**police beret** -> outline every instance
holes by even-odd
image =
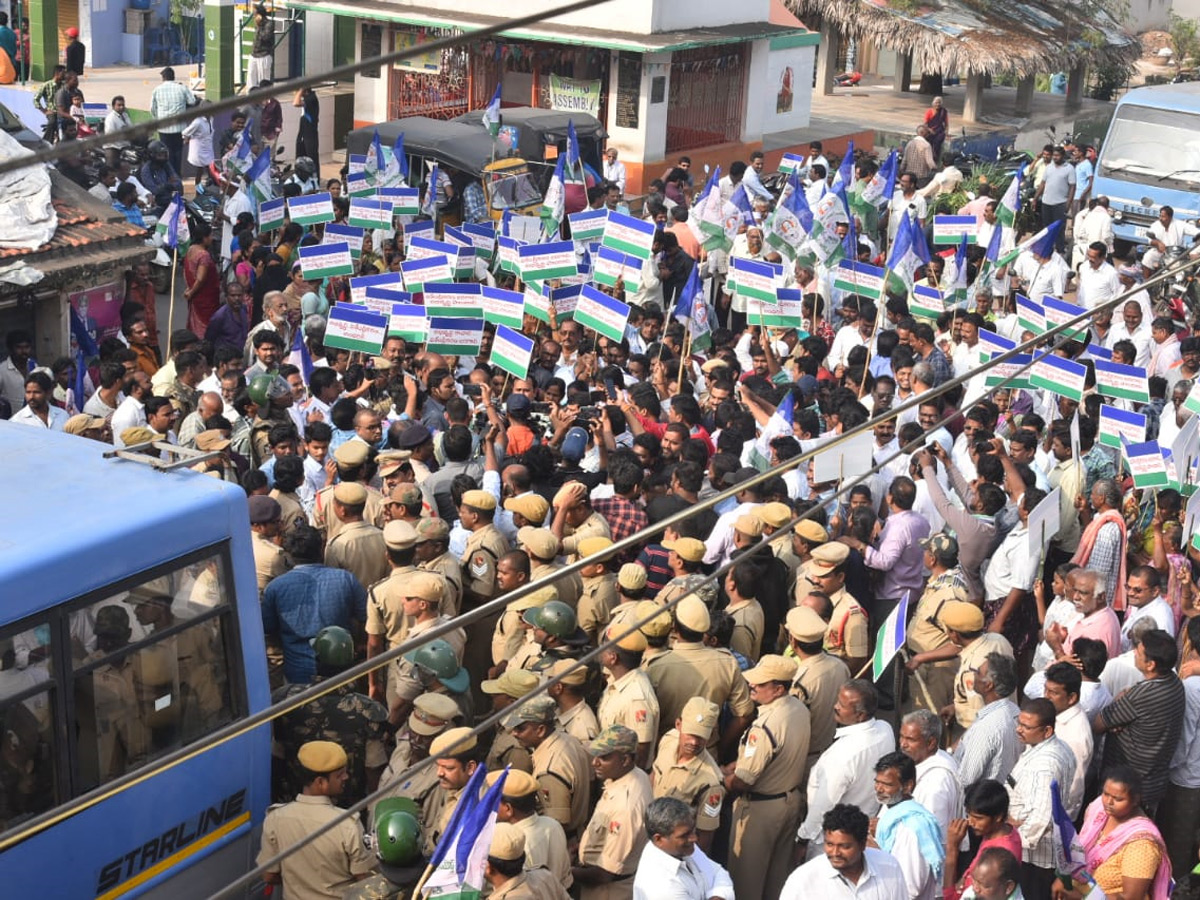
[[[687,594],[678,604],[675,608],[675,618],[683,626],[694,632],[701,633],[706,633],[711,625],[711,616],[705,603],[693,594]]]
[[[962,633],[972,633],[982,631],[984,624],[984,616],[982,610],[974,604],[966,601],[948,601],[942,607],[938,615],[939,620],[948,629]]]
[[[544,671],[547,678],[556,678],[562,674],[561,683],[578,686],[586,683],[588,676],[588,670],[586,664],[580,664],[577,660],[563,659],[557,661]]]
[[[780,502],[771,502],[755,508],[752,513],[765,525],[775,528],[779,528],[787,524],[794,516],[792,509],[787,504]]]
[[[524,526],[517,531],[517,541],[519,545],[529,550],[532,555],[541,560],[548,560],[557,556],[560,546],[558,538],[548,529],[530,526]]]
[[[823,544],[829,540],[827,531],[818,523],[810,519],[806,519],[798,523],[794,531],[795,535],[812,544]]]
[[[302,745],[298,751],[298,762],[308,771],[322,774],[334,772],[346,766],[349,760],[345,751],[339,744],[328,741],[311,741]]]
[[[684,561],[695,562],[702,561],[706,551],[705,544],[696,538],[684,537],[671,541],[665,541],[662,546],[666,549],[675,551]]]
[[[756,666],[744,672],[743,676],[749,684],[756,685],[774,681],[790,682],[794,679],[797,668],[797,662],[793,659],[773,654],[768,654],[761,657]]]
[[[687,701],[680,715],[680,733],[695,736],[708,740],[716,724],[719,713],[719,708],[716,704],[704,697],[696,696]]]
[[[69,417],[63,427],[63,432],[78,436],[89,430],[101,429],[106,423],[105,418],[84,414],[79,414]],[[220,437],[221,432],[214,432]]]
[[[476,509],[485,510],[494,510],[496,507],[496,501],[494,495],[487,491],[479,490],[468,490],[462,496],[462,504]]]
[[[507,511],[518,513],[528,521],[536,525],[542,525],[549,510],[549,504],[544,498],[536,494],[531,493],[507,499],[504,503],[504,507]]]
[[[626,563],[620,568],[617,578],[618,587],[634,591],[643,589],[647,582],[647,574],[645,568],[637,563]]]
[[[640,626],[640,630],[648,637],[661,637],[670,633],[673,627],[671,613],[659,604],[651,600],[643,600],[636,605],[633,615],[634,621],[640,622],[650,616],[655,616]]]
[[[540,789],[538,781],[530,774],[522,770],[513,768],[509,770],[502,789],[502,796],[516,798],[531,796],[537,793]],[[486,777],[486,782],[489,787],[493,786],[505,772],[499,770],[489,773]]]
[[[644,634],[638,629],[629,630],[627,624],[609,626],[604,635],[606,641],[616,639],[616,646],[624,650],[632,652],[644,652],[648,645]]]
[[[763,522],[758,516],[751,514],[744,514],[735,520],[734,527],[736,531],[746,536],[756,538],[761,536],[763,531]]]
[[[471,728],[462,726],[446,730],[431,742],[429,754],[432,758],[446,757],[465,753],[475,748],[477,744],[477,739]]]
[[[538,686],[540,679],[534,673],[521,669],[506,669],[498,678],[481,681],[480,688],[483,692],[490,695],[505,695],[514,699],[518,699],[525,696]]]
[[[396,448],[411,450],[431,440],[433,435],[426,426],[418,422],[414,422],[405,427],[397,437]]]
[[[280,504],[273,498],[263,495],[255,495],[248,498],[249,516],[250,524],[264,524],[276,521],[280,519],[282,512]]]
[[[206,452],[220,451],[229,447],[231,443],[230,439],[225,437],[222,431],[215,429],[211,429],[202,432],[196,436],[195,441],[197,449]]]
[[[417,533],[410,523],[400,520],[394,520],[386,523],[383,529],[383,534],[386,546],[393,550],[405,550],[413,547],[417,540]]]
[[[334,499],[338,502],[350,506],[358,506],[366,503],[368,494],[365,486],[357,482],[341,482],[334,489]]]
[[[586,558],[602,553],[614,544],[611,538],[600,536],[591,536],[585,538],[578,543],[578,555],[582,558]]]
[[[405,578],[403,582],[404,596],[419,599],[440,607],[444,594],[443,578],[438,574],[431,572],[418,572]]]
[[[353,467],[362,465],[368,460],[370,447],[362,440],[349,440],[338,446],[334,453],[335,461],[341,466]]]
[[[497,823],[494,828],[488,855],[498,860],[509,861],[514,861],[522,858],[525,852],[525,833],[520,827],[509,823]]]
[[[143,426],[134,426],[123,430],[120,434],[121,441],[126,447],[159,441],[164,436],[147,427]]]

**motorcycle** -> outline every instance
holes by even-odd
[[[1180,245],[1167,246],[1161,258],[1158,269],[1176,270],[1170,279],[1158,283],[1152,290],[1153,309],[1156,316],[1168,316],[1175,322],[1177,329],[1190,329],[1200,309],[1196,286],[1196,275],[1194,269],[1184,269],[1181,264],[1186,258],[1191,248]]]

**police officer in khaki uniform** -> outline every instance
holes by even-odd
[[[580,664],[574,660],[564,659],[556,662],[542,672],[547,680],[561,676],[561,680],[546,691],[555,701],[558,708],[556,719],[558,728],[587,745],[602,729],[595,713],[585,701],[584,695],[589,679],[589,668],[587,664]]]
[[[494,679],[482,681],[481,691],[491,699],[491,711],[495,712],[505,709],[526,696],[540,684],[540,679],[534,673],[521,669],[509,669]],[[533,771],[532,755],[504,726],[503,721],[496,726],[496,732],[486,759],[486,766],[489,771],[503,768],[508,765],[528,773]]]
[[[696,595],[687,595],[675,607],[675,643],[672,649],[651,664],[647,671],[660,703],[660,732],[667,730],[681,714],[686,703],[694,696],[702,696],[719,705],[730,704],[732,717],[720,739],[729,755],[737,740],[753,718],[754,706],[738,663],[730,651],[706,646],[704,638],[712,623],[708,609]],[[717,745],[718,737],[714,733],[709,750]]]
[[[559,489],[552,504],[555,510],[550,529],[562,543],[562,550],[568,564],[582,558],[579,543],[589,537],[605,537],[611,539],[611,530],[606,519],[591,508],[588,487],[580,482],[569,482]]]
[[[958,668],[957,649],[951,642],[949,632],[939,621],[939,613],[947,602],[969,600],[965,580],[958,566],[958,544],[954,537],[940,532],[920,541],[924,551],[924,563],[931,573],[906,632],[906,647],[911,655],[906,665],[910,673],[904,709],[926,708],[937,714],[953,701],[955,675]]]
[[[600,557],[613,543],[611,538],[596,536],[586,538],[578,543],[580,558],[589,559],[596,556],[596,560],[579,570],[583,581],[583,591],[576,609],[579,625],[587,635],[590,643],[595,645],[597,637],[610,622],[612,610],[617,605],[616,578],[609,568],[609,558]]]
[[[404,613],[404,583],[417,571],[414,565],[416,534],[411,525],[402,521],[390,521],[384,526],[383,533],[386,556],[392,570],[387,577],[373,584],[368,590],[366,631],[367,635],[367,657],[371,658],[402,643],[409,625]],[[371,697],[382,700],[386,697],[387,674],[391,666],[371,671],[369,676]]]
[[[511,601],[502,612],[493,631],[491,649],[493,666],[488,675],[494,678],[507,667],[509,661],[526,637],[526,631],[521,627],[520,610],[513,610],[513,603],[525,599],[521,598],[516,601]],[[503,554],[497,562],[496,575],[498,594],[503,597],[512,594],[530,582],[530,560],[523,551],[516,549]]]
[[[795,578],[794,599],[797,604],[811,591],[819,585],[812,578],[812,551],[828,542],[829,536],[825,528],[810,519],[805,519],[797,524],[792,533],[792,551],[801,563]]]
[[[785,623],[791,648],[798,665],[791,692],[809,708],[811,729],[808,768],[832,744],[837,726],[833,716],[833,709],[840,687],[851,679],[851,674],[843,661],[823,651],[827,625],[811,607],[799,606],[789,610]]]
[[[783,527],[795,517],[792,508],[783,502],[770,502],[754,509],[753,514],[763,523],[763,534],[769,545],[773,554],[787,565],[789,575],[788,582],[789,593],[793,590],[797,574],[801,566],[801,561],[793,549],[792,532],[778,534]]]
[[[455,618],[462,608],[463,584],[463,574],[461,564],[448,552],[449,542],[449,525],[441,518],[421,517],[414,525],[416,533],[416,561],[420,569],[435,572],[445,578],[446,590],[442,605],[442,613]]]
[[[281,524],[281,507],[277,501],[267,496],[257,495],[248,498],[249,517],[252,534],[252,549],[254,556],[258,588],[260,596],[272,579],[288,571],[289,566],[284,552],[278,543]]]
[[[428,757],[433,739],[458,723],[461,715],[460,709],[451,697],[437,693],[424,693],[416,699],[405,726],[397,733],[396,746],[380,778],[380,788],[390,788],[379,800],[391,797],[409,797],[422,807],[437,784],[436,766],[427,766],[415,774],[405,776],[406,770]],[[378,802],[372,805],[372,815]]]
[[[849,547],[839,542],[830,542],[813,548],[808,575],[831,599],[833,610],[826,634],[825,647],[827,652],[844,660],[852,673],[857,673],[869,656],[867,613],[845,588],[845,565],[849,556]]]
[[[610,625],[618,625],[628,620],[632,624],[636,622],[631,616],[639,603],[644,599],[647,576],[645,568],[637,563],[625,563],[618,571],[616,579],[617,605],[612,609]]]
[[[497,622],[492,639],[492,657],[494,664],[491,673],[497,675],[505,671],[516,669],[532,670],[533,664],[542,656],[542,647],[533,640],[533,627],[525,623],[524,614],[529,610],[543,606],[558,599],[554,586],[540,588],[508,603]],[[510,553],[501,559],[501,569],[507,568]],[[507,577],[501,574],[501,582]]]
[[[958,665],[954,681],[953,694],[954,719],[950,724],[951,743],[956,743],[966,728],[970,727],[984,702],[982,696],[974,691],[974,677],[989,654],[995,652],[1013,658],[1013,649],[1009,641],[1001,634],[984,631],[984,612],[973,603],[953,600],[942,605],[938,620],[949,633],[952,644],[959,648]]]
[[[558,599],[565,603],[573,609],[577,608],[583,589],[581,576],[577,572],[563,576],[556,575],[563,567],[555,562],[560,549],[560,541],[547,529],[529,526],[524,526],[518,530],[517,539],[518,548],[522,550],[529,556],[531,565],[530,580],[535,581],[550,579],[558,594]]]
[[[574,611],[560,601],[550,601],[545,604],[528,609],[522,615],[522,622],[531,629],[532,638],[536,651],[525,643],[510,665],[525,668],[540,673],[558,660],[578,658],[586,648],[587,637],[578,626]]]
[[[706,548],[703,542],[695,538],[684,537],[663,542],[663,547],[668,550],[668,566],[675,575],[657,594],[654,599],[661,606],[666,606],[679,597],[691,592],[695,592],[708,604],[716,600],[716,585],[707,586],[708,593],[694,591],[697,585],[705,579],[701,571],[702,562]]]
[[[374,451],[364,441],[350,440],[338,446],[334,453],[338,474],[338,483],[355,482],[362,483],[368,492],[362,519],[381,529],[385,522],[384,509],[384,499],[380,493],[369,485],[375,467],[371,460]],[[335,513],[333,492],[337,484],[330,484],[318,491],[315,498],[312,517],[313,525],[324,532],[327,544],[345,525]]]
[[[385,504],[389,520],[399,520],[406,521],[415,528],[421,518],[424,511],[424,501],[420,489],[414,483],[398,483],[386,495]],[[401,464],[393,462],[388,464],[388,467]]]
[[[594,771],[604,783],[603,792],[580,840],[578,852],[580,865],[573,869],[574,880],[581,886],[581,900],[633,900],[633,880],[647,836],[644,824],[646,808],[654,798],[648,775],[636,765],[637,734],[621,725],[611,725],[603,730],[589,745]]]
[[[557,707],[552,698],[540,695],[522,703],[503,723],[532,755],[533,775],[539,782],[544,812],[561,823],[569,841],[580,836],[587,821],[590,804],[592,773],[588,751],[582,743],[556,729]]]
[[[363,586],[374,585],[388,575],[389,567],[384,536],[381,529],[363,519],[368,494],[366,486],[356,482],[346,482],[336,485],[333,494],[333,509],[342,526],[327,543],[324,560],[326,565],[351,572]]]
[[[477,739],[470,728],[464,726],[447,730],[432,741],[429,754],[435,759],[435,769],[438,783],[422,809],[422,833],[424,840],[424,852],[427,857],[432,855],[449,822],[459,801],[461,793],[479,764]]]
[[[559,881],[547,870],[526,868],[527,841],[524,833],[512,824],[500,823],[495,826],[484,872],[484,879],[491,886],[490,900],[569,900],[569,896]]]
[[[463,493],[459,512],[461,525],[471,533],[461,560],[464,574],[463,612],[472,610],[497,596],[496,566],[499,560],[509,549],[508,543],[493,523],[496,507],[495,497],[488,491],[470,490]],[[468,642],[464,662],[472,677],[472,683],[476,685],[486,677],[491,664],[490,641],[500,613],[492,613],[467,626]],[[474,699],[481,704],[485,699],[480,694]]]
[[[801,701],[789,693],[796,671],[795,661],[769,653],[744,674],[759,712],[752,726],[743,738],[737,760],[726,767],[725,787],[735,798],[729,854],[729,869],[738,897],[778,897],[791,868],[794,829],[799,825],[803,800],[802,789],[810,735],[809,711]]]
[[[714,834],[718,827],[725,793],[724,778],[715,760],[705,749],[718,721],[719,706],[702,697],[693,697],[685,706],[674,727],[663,735],[651,771],[651,779],[654,798],[671,797],[688,804],[696,815],[697,842],[706,853],[710,851]]]
[[[334,828],[315,841],[288,855],[263,875],[266,884],[281,885],[287,896],[299,900],[329,896],[315,886],[320,886],[338,896],[375,870],[376,862],[367,852],[362,828],[357,817],[343,818],[334,801],[341,794],[348,777],[346,753],[338,744],[326,741],[312,741],[301,746],[297,755],[304,790],[293,802],[269,808],[264,822],[257,864],[264,863],[334,819],[341,819]]]
[[[653,684],[655,680],[651,672],[653,666],[667,657],[670,652],[670,641],[674,626],[673,611],[662,609],[655,600],[643,600],[638,602],[634,610],[628,617],[628,624],[643,623],[639,629],[646,638],[647,648],[643,653],[641,668],[645,670]]]
[[[419,571],[406,577],[400,585],[403,595],[403,608],[405,619],[412,623],[404,635],[404,640],[415,640],[428,631],[451,622],[450,618],[439,613],[445,583],[437,573]],[[394,721],[407,716],[413,700],[423,692],[424,684],[420,672],[407,658],[402,657],[393,661],[388,678],[388,695]],[[466,633],[461,627],[441,634],[440,638],[453,650],[456,660],[460,662],[465,648]]]
[[[505,779],[501,801],[497,811],[497,821],[516,826],[524,833],[526,842],[525,870],[545,869],[564,887],[572,885],[571,862],[565,833],[560,823],[551,817],[537,813],[539,785],[536,779],[523,770],[511,769]],[[489,788],[501,777],[502,771],[490,771],[486,779]]]
[[[617,641],[600,653],[600,661],[606,672],[608,683],[599,701],[598,710],[599,721],[602,728],[614,725],[624,725],[638,736],[637,765],[648,770],[659,731],[660,707],[653,685],[640,664],[647,645],[645,636],[639,631],[624,632],[611,625],[604,635],[605,640]]]

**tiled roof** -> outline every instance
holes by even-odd
[[[111,250],[123,247],[138,248],[145,239],[145,232],[130,223],[113,209],[107,217],[102,203],[56,172],[52,172],[52,203],[58,216],[58,224],[54,235],[50,241],[33,250],[18,248],[0,249],[0,260],[9,260],[21,257],[35,267],[41,262],[58,259],[76,253],[81,249]]]

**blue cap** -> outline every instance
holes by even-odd
[[[506,401],[506,409],[509,413],[518,412],[528,412],[531,407],[531,402],[525,394],[516,393],[509,396]]]
[[[577,426],[569,429],[566,434],[562,445],[561,452],[563,458],[571,462],[578,463],[586,453],[589,436],[586,430]]]
[[[818,389],[818,381],[816,377],[810,374],[804,374],[797,382],[799,388],[805,396],[810,396],[816,393]]]

